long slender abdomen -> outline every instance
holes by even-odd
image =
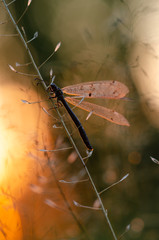
[[[86,133],[78,118],[77,117],[71,109],[65,100],[63,96],[60,96],[60,99],[59,99],[63,104],[70,116],[77,127],[80,134],[83,140],[83,141],[87,147],[88,149],[93,150],[93,149],[90,143]]]

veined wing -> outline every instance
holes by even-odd
[[[124,97],[129,91],[127,86],[120,82],[116,81],[95,81],[93,82],[88,82],[80,84],[73,85],[64,87],[62,90],[65,93],[70,95],[74,95],[81,96],[87,98],[100,98],[115,99],[119,99]]]
[[[122,115],[115,111],[111,109],[106,108],[92,103],[84,101],[79,104],[80,100],[73,98],[69,97],[65,97],[66,101],[72,104],[73,105],[78,106],[78,107],[94,114],[101,117],[102,118],[107,119],[107,120],[112,122],[116,124],[127,126],[131,126],[130,125],[126,118]]]

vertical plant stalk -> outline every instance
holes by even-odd
[[[72,208],[68,201],[64,192],[61,187],[59,182],[56,176],[55,172],[50,163],[50,159],[46,151],[47,161],[48,159],[48,165],[50,165],[50,170],[55,180],[57,186],[62,197],[65,202],[68,209],[73,218],[77,224],[80,230],[84,233],[88,240],[92,240],[91,239],[88,234],[84,226],[83,225],[76,216],[75,213],[74,213]]]
[[[98,192],[94,182],[88,169],[73,139],[60,113],[57,108],[55,108],[59,116],[61,122],[72,144],[75,150],[83,165],[85,169],[90,181],[98,199],[106,221],[108,225],[113,236],[114,240],[117,240],[117,238],[111,223],[109,219],[107,211],[105,208],[101,198],[99,192]],[[17,31],[17,32],[23,43],[25,48],[27,51],[33,65],[37,73],[37,74],[42,81],[41,81],[43,86],[45,90],[47,90],[47,86],[44,80],[43,79],[41,74],[35,62],[31,52],[19,28],[6,3],[5,0],[2,0],[7,11]],[[51,98],[50,101],[54,104],[53,100]]]

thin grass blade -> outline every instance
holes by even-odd
[[[62,90],[65,93],[70,95],[74,95],[81,96],[87,98],[100,98],[115,99],[119,99],[124,97],[129,91],[127,86],[120,82],[116,81],[97,81],[95,82],[88,82],[80,84],[73,85],[64,87]]]
[[[130,126],[130,125],[127,119],[122,115],[115,111],[111,109],[88,102],[84,101],[80,104],[78,105],[79,100],[74,98],[68,97],[66,97],[65,100],[71,104],[77,106],[82,109],[89,112],[93,112],[91,113],[94,114],[114,123],[119,125]]]

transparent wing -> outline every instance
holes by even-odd
[[[88,82],[80,84],[73,85],[65,87],[62,90],[63,92],[70,95],[74,95],[81,96],[87,98],[99,98],[116,99],[123,98],[129,91],[127,86],[120,82],[116,81],[97,81],[93,82]]]
[[[78,106],[80,108],[85,110],[89,112],[93,112],[91,113],[101,117],[102,118],[107,119],[107,120],[112,122],[116,124],[127,126],[131,126],[130,125],[126,118],[122,115],[115,111],[98,105],[88,102],[84,101],[79,104],[80,100],[73,98],[69,97],[65,97],[66,101],[73,105]]]

